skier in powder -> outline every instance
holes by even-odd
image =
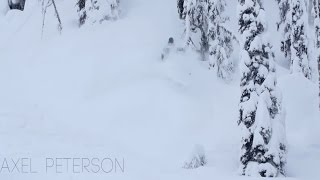
[[[170,37],[168,41],[168,42],[167,46],[163,49],[163,51],[161,55],[161,59],[163,60],[167,58],[168,56],[172,51],[175,47],[174,40],[174,38]]]

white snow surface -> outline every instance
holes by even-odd
[[[5,158],[33,158],[35,168],[43,168],[43,159],[49,157],[94,158],[113,157],[125,159],[125,173],[79,173],[47,173],[43,171],[33,174],[12,173],[0,172],[0,180],[22,179],[26,180],[77,179],[159,180],[196,179],[210,180],[215,179],[240,180],[258,178],[242,177],[237,174],[240,146],[240,129],[237,125],[240,94],[239,80],[240,74],[236,73],[232,82],[226,83],[216,78],[216,74],[208,69],[207,62],[201,62],[198,56],[191,52],[170,55],[165,61],[160,61],[160,54],[169,37],[174,37],[181,45],[182,24],[178,18],[175,0],[130,0],[121,2],[122,14],[120,20],[77,28],[75,0],[57,1],[63,24],[63,32],[60,36],[56,28],[57,23],[52,10],[48,11],[43,38],[41,38],[42,16],[38,1],[27,1],[25,11],[12,10],[6,13],[1,5],[0,19],[0,167]],[[278,83],[283,95],[283,106],[286,112],[286,128],[288,143],[287,177],[277,179],[319,180],[320,150],[320,117],[318,107],[318,90],[316,84],[298,75],[290,75],[278,49],[280,33],[276,32],[274,23],[278,13],[275,1],[268,1],[265,5],[271,36],[270,40],[274,45],[277,61],[282,66],[277,66]],[[205,149],[208,165],[196,169],[182,169],[183,164],[196,144],[202,145]],[[230,28],[237,34],[236,9],[237,0],[229,0],[227,13],[231,14]],[[238,51],[233,58],[238,59]]]

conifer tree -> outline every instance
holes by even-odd
[[[292,0],[277,0],[279,6],[280,14],[280,20],[277,24],[278,30],[282,32],[281,49],[288,61],[290,61],[291,57],[291,40],[292,22],[292,15],[290,7],[291,1]]]
[[[241,68],[242,74],[240,86],[241,88],[241,95],[239,107],[240,117],[238,123],[242,130],[242,144],[240,162],[240,171],[242,175],[252,176],[273,177],[285,174],[284,167],[286,160],[285,156],[286,152],[284,117],[282,111],[280,95],[276,88],[276,82],[274,58],[270,45],[265,38],[264,34],[267,28],[265,21],[265,13],[260,0],[238,0],[239,20],[239,29],[241,36],[241,50],[240,57],[243,64]]]
[[[291,73],[302,73],[306,78],[311,79],[311,71],[309,63],[308,54],[308,48],[307,27],[308,18],[306,4],[304,0],[292,0],[291,3],[292,19],[291,44]]]
[[[186,42],[188,47],[192,47],[196,51],[200,52],[202,60],[206,60],[207,58],[206,59],[208,52],[209,47],[208,42],[208,0],[188,0],[187,8],[186,25]]]
[[[315,39],[315,55],[318,65],[319,81],[318,79],[319,87],[319,111],[320,109],[320,1],[318,0],[313,0],[313,9],[314,21]]]
[[[225,23],[228,19],[224,14],[225,9],[226,5],[226,0],[210,0],[208,10],[209,8],[209,35],[208,33],[209,39],[209,64],[211,68],[212,66],[217,73],[217,76],[225,80],[231,80],[233,69],[233,64],[230,58],[231,54],[233,51],[233,36],[231,32],[226,28]]]
[[[86,3],[86,0],[78,0],[77,5],[77,10],[79,17],[79,26],[81,26],[85,23],[87,16],[85,7]]]
[[[187,0],[177,0],[177,5],[179,17],[181,20],[185,20],[187,12]]]

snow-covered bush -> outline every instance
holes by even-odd
[[[8,4],[11,10],[12,9],[24,10],[25,0],[2,0],[4,1],[8,1]]]
[[[198,168],[207,164],[207,161],[205,153],[203,146],[199,145],[196,145],[193,150],[189,159],[184,163],[183,168],[188,169],[193,169]]]
[[[13,9],[24,10],[25,4],[25,0],[1,0],[0,3],[0,16],[1,16],[7,13],[9,11],[7,10]]]
[[[79,16],[79,24],[80,26],[87,22],[93,24],[99,22],[97,23],[102,23],[103,21],[110,20],[115,20],[119,18],[120,13],[120,9],[119,4],[120,6],[120,0],[79,0],[77,4],[78,9],[77,9]]]

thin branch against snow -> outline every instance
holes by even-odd
[[[61,35],[61,33],[63,28],[62,29],[62,24],[60,16],[58,12],[57,7],[55,1],[56,0],[51,0],[55,11],[55,15],[58,21],[58,29]]]
[[[45,22],[47,10],[49,7],[53,6],[55,15],[57,19],[58,23],[58,25],[57,25],[59,33],[61,34],[62,32],[63,27],[62,26],[62,22],[57,8],[55,0],[43,0],[42,3],[42,17],[43,15],[42,22],[42,28],[41,37],[43,37],[44,30],[45,24]]]

